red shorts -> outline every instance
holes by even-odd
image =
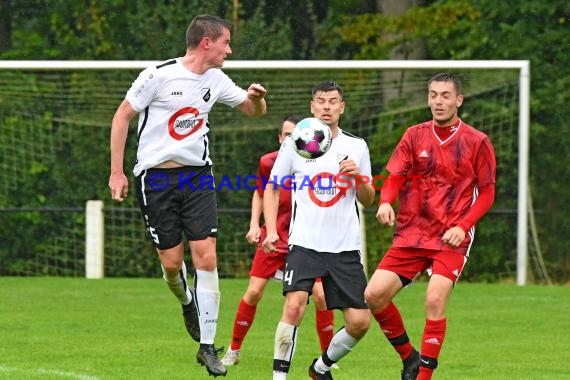
[[[257,277],[267,279],[273,278],[278,270],[284,270],[286,258],[288,251],[279,248],[277,252],[267,253],[264,252],[261,246],[258,246],[255,252],[249,275]]]
[[[467,261],[467,257],[461,253],[450,251],[435,250],[411,248],[405,248],[391,247],[386,253],[378,265],[378,269],[388,270],[412,281],[420,275],[426,270],[430,269],[433,274],[437,274],[448,278],[455,283],[460,276]]]
[[[285,267],[286,257],[288,253],[288,250],[283,250],[278,248],[278,252],[269,253],[265,253],[262,248],[258,246],[254,255],[249,275],[265,279],[274,278],[278,280],[282,280],[283,272],[279,276],[278,271],[284,272],[283,271]],[[316,282],[321,282],[321,277],[316,278]]]

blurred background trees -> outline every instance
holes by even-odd
[[[567,245],[570,234],[570,206],[568,161],[570,157],[570,106],[570,9],[566,0],[541,1],[537,0],[504,1],[480,0],[296,0],[280,1],[258,0],[183,0],[179,1],[165,0],[48,0],[0,0],[0,60],[158,60],[183,55],[185,50],[185,29],[196,14],[209,13],[231,20],[234,28],[232,36],[233,60],[307,60],[394,59],[531,60],[531,105],[530,182],[537,219],[540,241],[559,280],[568,281],[570,270],[570,250]],[[79,192],[60,194],[41,180],[47,176],[40,162],[34,168],[34,182],[28,183],[29,191],[40,191],[37,197],[17,196],[0,206],[35,206],[57,200],[57,204],[83,202],[86,195]],[[108,162],[99,157],[82,157],[80,148],[69,153],[75,161],[84,161],[93,170],[107,172]],[[108,197],[102,189],[87,189],[88,196]],[[57,175],[63,176],[74,169],[63,167]],[[39,117],[38,128],[43,126],[43,117]],[[385,94],[385,101],[389,102],[390,94]]]

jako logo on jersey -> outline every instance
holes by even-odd
[[[203,123],[203,119],[198,119],[199,111],[192,107],[185,107],[174,113],[168,122],[168,131],[170,136],[177,140],[181,140],[191,135],[200,129]]]
[[[305,163],[317,162],[316,161],[316,159],[306,159]]]
[[[183,92],[181,91],[175,91],[171,92],[171,95],[174,96],[182,96],[183,94]]]
[[[202,90],[201,88],[201,93],[202,99],[206,102],[208,102],[210,100],[211,96],[210,88],[203,88]]]

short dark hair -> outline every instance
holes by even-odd
[[[452,82],[458,95],[462,95],[462,84],[461,80],[459,76],[455,74],[447,72],[443,72],[435,75],[428,80],[428,90],[429,92],[429,88],[433,82]]]
[[[285,122],[290,122],[294,124],[295,125],[304,118],[303,117],[303,116],[296,114],[287,114],[282,120],[282,122],[279,128],[279,133],[280,135],[283,131],[283,126]]]
[[[189,25],[186,32],[186,40],[187,48],[196,48],[204,37],[208,37],[216,41],[222,34],[225,29],[231,30],[231,23],[224,19],[209,15],[199,15],[194,18]]]
[[[314,97],[317,93],[322,92],[338,91],[342,99],[343,95],[343,91],[342,88],[338,83],[331,81],[325,81],[317,84],[313,87],[312,92],[312,96]]]
[[[282,119],[282,123],[286,122],[286,121],[296,124],[303,119],[303,116],[296,114],[289,114],[283,117],[285,118]]]

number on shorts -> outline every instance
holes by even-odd
[[[292,282],[293,274],[294,271],[292,270],[288,271],[286,271],[284,275],[283,281],[286,282],[290,286]]]
[[[151,237],[154,242],[154,243],[159,244],[159,238],[157,234],[155,232],[155,228],[149,226],[148,229],[149,233]]]

